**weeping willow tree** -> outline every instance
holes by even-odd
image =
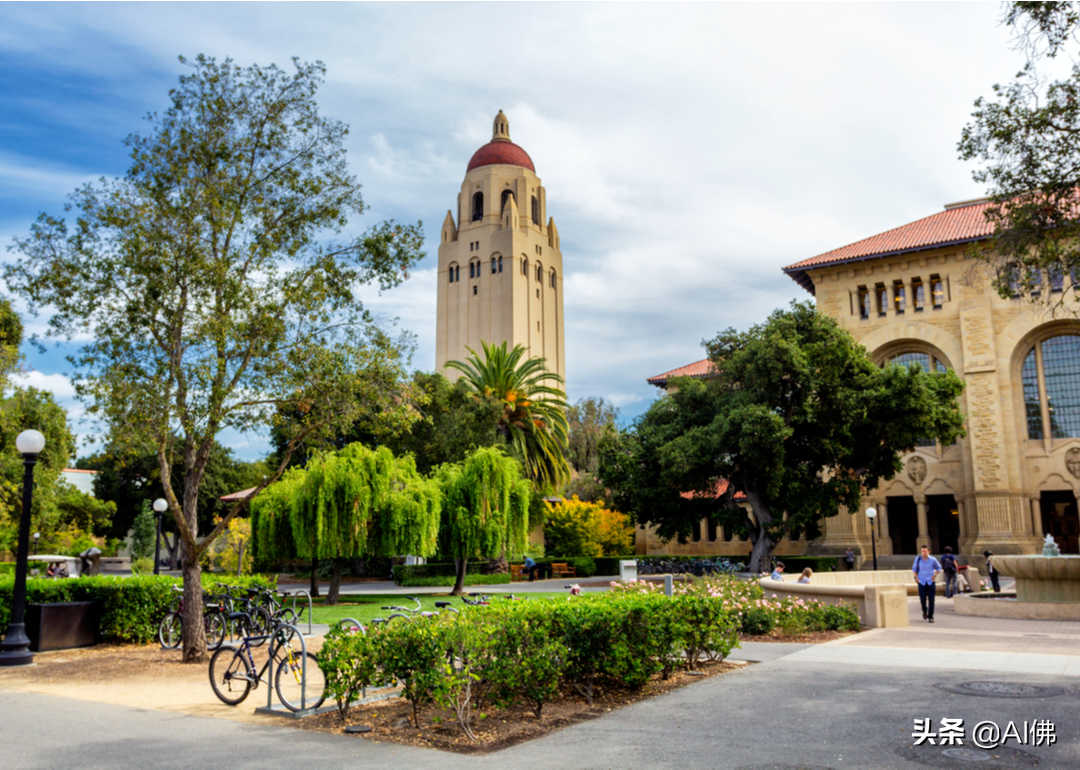
[[[256,552],[260,558],[303,558],[315,564],[322,559],[332,559],[334,567],[326,604],[337,604],[343,563],[348,559],[409,553],[427,557],[434,553],[438,540],[441,505],[440,485],[418,473],[412,456],[396,457],[385,447],[374,450],[355,442],[336,452],[314,454],[303,470],[292,470],[253,502],[253,527]]]
[[[498,557],[508,552],[523,552],[527,545],[531,484],[523,477],[521,464],[497,448],[480,448],[475,450],[460,463],[442,465],[436,471],[435,476],[442,490],[443,503],[440,551],[453,557],[456,568],[456,579],[453,594],[462,595],[468,558]]]

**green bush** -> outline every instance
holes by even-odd
[[[769,634],[774,628],[776,624],[776,613],[763,607],[751,607],[743,611],[740,629],[742,633],[750,635],[762,635]]]
[[[84,601],[99,601],[99,633],[102,641],[115,642],[146,643],[154,640],[161,619],[170,609],[175,597],[172,588],[183,583],[178,577],[145,575],[128,577],[102,576],[61,579],[32,578],[27,580],[27,604]],[[0,633],[5,633],[10,619],[14,579],[7,576],[0,578]],[[255,585],[274,587],[274,577],[257,575],[240,578],[230,575],[229,584],[242,586]],[[203,589],[214,591],[213,583],[221,580],[219,575],[202,575]]]
[[[619,562],[625,560],[635,561],[639,558],[635,555],[626,555],[628,556],[610,557],[598,557],[594,559],[595,574],[605,576],[617,576],[619,573]]]
[[[785,563],[785,574],[792,574],[801,573],[805,568],[809,567],[815,572],[823,572],[836,571],[838,563],[837,557],[779,557],[775,560]]]
[[[445,583],[412,583],[403,581],[420,578],[447,577],[456,577],[456,565],[452,563],[429,563],[418,565],[395,565],[392,569],[392,576],[395,583],[399,585],[442,585]],[[466,575],[481,575],[485,562],[477,559],[471,559],[466,563]]]
[[[0,565],[0,576],[7,575],[13,575],[15,571],[15,562],[2,562]]]

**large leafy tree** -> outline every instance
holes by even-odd
[[[335,566],[326,604],[337,604],[343,562],[348,559],[409,553],[427,557],[435,552],[440,520],[441,493],[438,484],[418,473],[412,457],[397,458],[384,446],[375,451],[355,442],[338,451],[315,454],[304,469],[294,468],[252,503],[252,528],[257,557],[275,559],[300,558],[313,560],[332,559]]]
[[[619,409],[602,398],[591,397],[578,400],[568,411],[569,443],[568,459],[572,470],[572,477],[565,490],[564,496],[568,498],[576,496],[585,501],[602,501],[606,504],[611,504],[611,494],[596,477],[599,461],[599,447],[603,437],[616,433]]]
[[[184,544],[184,661],[205,660],[199,557],[245,504],[241,503],[199,540],[198,495],[217,434],[226,429],[248,430],[269,424],[282,406],[294,408],[306,417],[295,425],[277,469],[259,483],[260,490],[284,468],[295,445],[309,435],[352,420],[365,407],[389,416],[400,413],[396,384],[364,377],[375,361],[400,358],[400,346],[379,333],[355,293],[360,284],[394,287],[421,256],[422,229],[386,221],[358,236],[341,235],[352,217],[365,210],[358,183],[348,172],[344,147],[345,125],[320,114],[315,97],[324,75],[324,65],[295,62],[291,73],[272,65],[242,67],[199,55],[171,93],[166,112],[149,116],[149,132],[128,137],[132,164],[123,178],[87,186],[73,193],[67,209],[78,212],[71,226],[64,218],[41,214],[27,238],[16,241],[20,258],[4,270],[8,284],[36,309],[48,309],[51,334],[66,338],[89,333],[94,339],[73,356],[77,390],[92,413],[139,448],[149,448],[157,456],[164,493]],[[183,465],[183,487],[173,486],[171,468],[177,457]]]
[[[498,346],[482,342],[482,356],[467,347],[470,355],[466,361],[449,361],[445,368],[460,371],[477,398],[494,400],[501,408],[496,424],[497,431],[506,441],[523,464],[526,474],[539,488],[553,490],[558,489],[569,480],[567,407],[562,378],[546,369],[546,358],[526,357],[527,349],[519,344],[511,350],[505,342]]]
[[[468,560],[472,558],[501,557],[508,553],[523,553],[526,548],[530,521],[529,513],[532,496],[529,481],[523,477],[521,465],[499,447],[474,449],[462,462],[440,466],[435,474],[443,495],[439,552],[450,556],[456,564],[456,580],[452,593],[460,596],[463,592]]]
[[[1074,313],[1080,312],[1080,189],[1080,61],[1074,58],[1066,76],[1048,77],[1043,66],[1074,46],[1080,17],[1080,2],[1008,2],[1002,22],[1013,28],[1015,45],[1027,52],[1027,64],[1008,85],[994,84],[993,97],[977,99],[972,122],[964,128],[958,147],[962,159],[980,162],[972,177],[987,186],[992,203],[984,213],[993,230],[992,238],[974,251],[990,268],[994,284],[1003,297],[1023,294]],[[1066,276],[1071,276],[1072,292],[1062,291]]]
[[[899,454],[929,436],[948,444],[964,432],[957,399],[964,385],[953,372],[935,374],[901,366],[877,367],[848,333],[808,303],[794,303],[789,310],[776,310],[765,323],[744,332],[727,329],[706,345],[718,375],[708,380],[677,379],[678,392],[661,397],[628,431],[602,445],[600,477],[616,490],[621,509],[635,511],[640,524],[655,524],[661,537],[685,539],[703,518],[749,533],[752,543],[750,570],[762,570],[769,564],[776,542],[786,535],[818,536],[822,518],[836,515],[842,507],[854,514],[864,490],[871,490],[900,470]],[[746,493],[749,511],[735,501],[736,492]]]

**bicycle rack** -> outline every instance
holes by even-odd
[[[312,602],[311,597],[308,591],[304,589],[300,589],[292,594],[292,608],[295,615],[296,613],[298,618],[302,616],[296,611],[297,602],[301,594],[307,599],[308,628],[308,635],[312,635]]]
[[[265,710],[261,708],[256,709],[256,713],[268,713],[279,715],[307,716],[303,713],[306,709],[307,657],[306,642],[304,637],[296,626],[289,624],[282,624],[270,636],[268,653],[272,662],[267,666],[268,676],[268,692]],[[278,640],[279,631],[290,628],[300,640],[301,644],[301,709],[297,712],[292,712],[287,709],[283,712],[273,708],[273,697],[275,690],[275,684],[276,666],[272,664],[275,652],[280,649],[281,644]]]

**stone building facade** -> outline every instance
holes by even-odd
[[[945,211],[786,267],[784,272],[815,296],[819,311],[833,317],[865,347],[877,364],[917,365],[935,372],[951,368],[967,382],[961,405],[966,417],[967,436],[949,447],[928,440],[901,459],[905,470],[863,497],[863,511],[826,518],[823,537],[802,547],[802,553],[836,555],[850,546],[869,554],[871,537],[864,509],[873,505],[879,512],[876,537],[878,554],[913,554],[924,544],[937,554],[947,545],[960,553],[1033,553],[1040,549],[1045,534],[1052,534],[1064,553],[1080,553],[1077,499],[1080,494],[1080,322],[1073,313],[1049,311],[1045,296],[1001,298],[993,288],[986,266],[969,256],[969,247],[991,235],[983,214],[988,202],[976,201],[946,206]],[[1036,293],[1059,299],[1076,312],[1080,275],[1056,272],[1034,277]],[[695,552],[725,553],[721,547]],[[647,534],[639,536],[652,549]]]
[[[453,211],[448,211],[442,226],[438,254],[436,369],[444,374],[447,361],[467,359],[469,347],[480,354],[482,341],[497,345],[505,341],[510,348],[522,343],[532,356],[546,358],[547,368],[565,379],[563,292],[564,277],[558,229],[547,213],[546,191],[527,152],[510,140],[508,118],[500,111],[494,120],[492,141],[478,149],[471,159]]]

